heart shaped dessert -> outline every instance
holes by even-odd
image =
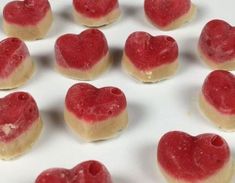
[[[30,148],[39,136],[42,129],[42,123],[40,118],[38,109],[37,105],[35,101],[30,94],[23,92],[16,92],[3,97],[5,98],[0,98],[0,159],[10,159],[16,157],[20,155]]]
[[[61,73],[69,77],[76,79],[87,80],[91,80],[95,78],[107,69],[111,62],[108,46],[106,39],[103,33],[97,29],[89,29],[82,32],[78,35],[72,34],[66,34],[58,38],[55,45],[56,69]]]
[[[40,39],[44,37],[47,33],[51,25],[53,20],[51,8],[48,0],[23,0],[25,1],[19,0],[20,1],[15,0],[17,1],[12,1],[7,4],[4,8],[3,13],[3,27],[4,31],[7,35],[20,38],[26,40],[31,40]]]
[[[121,14],[120,11],[118,0],[101,0],[97,1],[91,0],[73,0],[73,12],[76,23],[80,23],[86,26],[93,27],[97,27],[109,24],[117,20]]]
[[[91,161],[86,161],[82,163],[78,164],[78,165],[71,169],[58,168],[54,168],[43,171],[37,178],[35,182],[36,183],[87,183],[112,183],[111,176],[110,174],[104,165],[99,162],[94,160],[89,160]]]
[[[34,66],[32,61],[27,47],[24,42],[23,42],[17,38],[8,38],[1,41],[0,44],[0,89],[10,89],[18,87],[24,84],[32,75],[34,70]]]
[[[104,87],[99,89],[89,84],[84,83],[80,83],[74,85],[68,90],[65,101],[65,110],[64,114],[66,123],[70,126],[73,131],[88,141],[92,141],[103,140],[109,138],[113,136],[127,126],[128,121],[127,106],[126,99],[124,93],[119,89],[115,87]]]
[[[186,133],[178,131],[172,131],[174,132],[169,132],[162,137],[158,145],[157,154],[157,160],[160,168],[169,183],[228,183],[231,179],[233,172],[233,166],[231,154],[228,145],[224,139],[218,135],[214,134],[203,134],[196,136],[191,136]]]
[[[214,69],[233,70],[235,69],[235,27],[233,27],[226,22],[222,20],[212,20],[206,24],[201,33],[198,45],[199,53],[201,57],[207,65]]]
[[[157,36],[155,37],[145,32],[133,32],[128,38],[125,45],[122,63],[123,67],[129,74],[133,76],[137,79],[144,82],[155,82],[161,80],[166,79],[175,74],[177,70],[178,66],[178,47],[176,41],[172,37],[166,36]]]
[[[144,7],[145,13],[148,19],[157,27],[163,30],[169,30],[177,28],[183,24],[191,20],[195,14],[196,12],[196,8],[191,2],[191,0],[145,0],[144,5]]]
[[[218,70],[211,72],[207,77],[204,82],[200,96],[199,105],[201,109],[202,112],[213,122],[218,126],[223,129],[229,131],[234,131],[235,129],[235,76],[231,73],[227,71],[221,70]]]

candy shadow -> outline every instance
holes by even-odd
[[[37,68],[39,71],[44,70],[52,70],[54,67],[54,55],[51,53],[43,53],[45,54],[37,55],[33,56],[34,61],[36,62]]]
[[[123,53],[123,49],[122,49],[119,47],[112,47],[111,49],[110,47],[110,52],[112,59],[113,62],[112,65],[113,68],[119,68],[121,66],[121,62]]]
[[[194,3],[194,5],[195,5],[197,9],[196,10],[196,14],[192,21],[193,25],[195,23],[199,23],[203,21],[203,19],[206,19],[204,18],[208,16],[206,16],[208,13],[208,7],[203,7],[205,6],[198,5]]]

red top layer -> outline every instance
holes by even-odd
[[[203,29],[199,40],[199,47],[203,54],[207,57],[212,61],[216,63],[222,63],[228,61],[232,59],[235,59],[235,28],[231,26],[226,22],[222,20],[213,20],[209,22],[208,22]]]
[[[39,113],[38,108],[35,101],[34,100],[28,93],[22,92],[17,92],[10,94],[5,97],[0,99],[0,142],[7,142],[13,140],[14,140],[21,135],[32,126],[32,125],[39,117]]]
[[[202,92],[207,101],[222,113],[227,114],[235,114],[235,76],[231,73],[227,71],[217,70],[215,71],[214,71],[209,74],[204,82],[202,89]]]
[[[167,26],[178,18],[179,18],[184,15],[190,10],[191,6],[191,1],[189,0],[145,0],[144,8],[146,14],[151,21],[158,26],[163,27]]]
[[[34,25],[36,24],[44,18],[46,14],[50,9],[50,5],[48,0],[26,0],[22,1],[14,1],[10,2],[4,7],[3,14],[4,19],[9,23],[13,23],[19,25]]]
[[[55,46],[55,50],[56,60],[58,64],[62,67],[78,69],[83,70],[87,70],[91,68],[103,58],[108,52],[108,45],[105,37],[103,33],[97,29],[87,29],[80,34],[78,35],[72,34],[68,34],[64,35],[57,39]]]
[[[125,45],[125,53],[130,60],[138,69],[147,71],[148,70],[154,69],[156,67],[166,64],[174,62],[178,57],[178,47],[176,42],[172,37],[166,36],[158,36],[154,37],[149,34],[145,32],[133,32],[128,38]]]
[[[201,182],[198,180],[202,180],[214,174],[228,162],[230,158],[230,151],[228,145],[225,140],[221,137],[217,135],[213,134],[204,134],[196,136],[191,136],[183,132],[174,131],[166,134],[162,137],[159,143],[158,148],[158,161],[162,168],[169,174],[175,178],[184,180],[190,182]]]
[[[17,38],[9,38],[2,40],[0,43],[0,76],[3,80],[3,78],[7,78],[22,62],[25,58],[29,56],[29,52],[24,42]]]
[[[92,18],[99,18],[103,16],[105,16],[113,10],[119,7],[118,0],[101,0],[97,1],[91,0],[73,0],[73,5],[75,9],[78,13],[82,14],[85,16]]]
[[[79,118],[85,120],[90,123],[93,123],[105,120],[109,118],[114,117],[120,114],[126,107],[126,99],[124,94],[120,89],[113,87],[107,87],[101,88],[99,89],[89,84],[84,83],[80,83],[74,85],[68,90],[65,101],[66,106],[67,110],[68,110],[73,113]]]

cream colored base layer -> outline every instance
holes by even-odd
[[[230,160],[216,173],[203,180],[199,180],[194,182],[190,181],[188,181],[177,179],[168,174],[167,172],[163,170],[163,169],[159,164],[159,167],[162,173],[166,179],[168,183],[230,183],[231,180],[233,175],[233,161],[231,157]]]
[[[20,136],[16,138],[16,139],[9,143],[0,142],[0,159],[8,160],[11,159],[15,158],[21,155],[31,148],[32,146],[38,138],[42,130],[42,122],[40,118],[39,117],[27,131]]]
[[[35,26],[31,25],[24,26],[16,25],[18,24],[8,23],[4,18],[3,21],[3,29],[4,31],[8,36],[17,37],[24,40],[35,40],[44,38],[49,30],[53,21],[53,18],[51,10],[49,10],[45,17],[36,25]]]
[[[198,46],[198,51],[200,56],[206,65],[207,65],[214,70],[218,69],[221,70],[225,70],[230,71],[235,70],[235,58],[231,60],[229,60],[223,63],[220,63],[218,64],[212,61],[203,53],[199,47]]]
[[[222,129],[226,131],[235,131],[235,115],[229,115],[223,114],[221,113],[217,110],[208,102],[206,100],[202,93],[201,92],[199,99],[199,106],[204,115],[212,121],[217,126]]]
[[[113,10],[108,14],[107,15],[100,18],[90,18],[83,15],[79,13],[73,8],[73,13],[75,21],[78,24],[82,24],[89,27],[97,27],[113,23],[115,21],[119,18],[121,13],[120,8],[117,8]]]
[[[128,122],[128,115],[126,110],[122,112],[117,116],[100,122],[99,123],[91,124],[79,119],[72,113],[65,108],[64,114],[65,120],[68,125],[75,133],[75,134],[79,134],[82,138],[89,142],[91,141],[95,141],[108,139],[115,136],[116,135],[123,129],[127,126]]]
[[[83,71],[81,70],[71,68],[67,68],[61,67],[56,61],[55,67],[57,71],[66,76],[73,79],[82,80],[92,80],[99,76],[101,74],[106,70],[107,70],[110,65],[111,65],[112,61],[110,56],[109,53],[101,59],[98,63],[94,65],[91,69]]]
[[[168,78],[175,74],[178,68],[178,60],[175,61],[169,64],[167,64],[157,67],[157,68],[150,71],[142,71],[138,69],[132,64],[130,60],[126,55],[125,52],[122,61],[122,66],[127,72],[127,73],[131,75],[138,80],[142,81],[143,82],[157,82]]]
[[[175,29],[188,22],[192,19],[193,19],[196,14],[197,10],[196,6],[193,4],[192,4],[190,9],[187,13],[175,20],[171,23],[168,25],[164,27],[159,26],[157,25],[153,22],[147,17],[153,24],[154,25],[160,29],[163,30],[168,31],[166,30],[171,30]]]
[[[17,67],[13,73],[6,79],[0,79],[0,89],[4,90],[7,89],[11,89],[16,88],[22,85],[31,78],[33,74],[35,69],[34,70],[34,65],[31,59],[31,57],[27,57],[25,61],[22,62],[19,67]]]

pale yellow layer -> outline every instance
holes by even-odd
[[[57,71],[66,76],[73,79],[82,80],[92,80],[99,76],[101,74],[108,69],[109,66],[111,65],[112,61],[110,56],[108,52],[107,55],[103,57],[100,61],[91,68],[88,70],[80,70],[71,68],[67,68],[61,67],[56,61],[55,67]]]
[[[8,79],[0,79],[0,89],[4,90],[7,89],[11,89],[16,88],[22,85],[31,78],[33,74],[35,69],[34,70],[34,65],[31,59],[31,57],[27,57],[15,70],[16,71],[13,71],[11,75],[6,78]]]
[[[100,18],[90,18],[83,15],[78,12],[73,8],[73,13],[75,21],[78,24],[82,24],[88,27],[97,27],[113,23],[115,21],[119,18],[121,13],[120,8],[117,8],[113,10],[105,16],[104,16]]]
[[[153,22],[147,17],[149,20],[149,21],[153,23],[153,25],[154,25],[160,29],[166,31],[175,29],[188,22],[192,19],[193,19],[196,14],[197,10],[196,6],[193,4],[192,3],[190,10],[185,14],[178,18],[168,25],[163,27],[158,25],[157,25]]]
[[[108,120],[101,121],[97,123],[89,123],[81,119],[78,119],[74,114],[69,111],[65,108],[64,115],[65,121],[70,128],[77,134],[84,139],[89,142],[94,141],[96,141],[108,139],[115,136],[128,125],[128,115],[127,110],[125,110],[118,115],[118,116],[107,119]]]
[[[127,72],[127,73],[131,75],[138,80],[142,81],[143,82],[157,82],[168,78],[175,74],[178,68],[178,61],[177,59],[173,62],[169,64],[165,64],[158,67],[154,69],[147,71],[142,71],[136,68],[132,63],[125,53],[124,54],[122,61],[122,66]]]
[[[40,118],[38,118],[33,124],[30,128],[21,135],[15,139],[8,143],[0,142],[0,159],[8,160],[11,159],[15,158],[21,155],[31,148],[35,142],[38,138],[42,130],[42,126],[43,126],[42,122]]]
[[[216,63],[208,58],[201,50],[199,46],[198,45],[198,50],[199,54],[202,59],[208,66],[214,70],[218,69],[221,70],[225,70],[230,71],[235,70],[235,58],[222,63]]]
[[[195,182],[183,180],[181,179],[177,179],[172,176],[169,174],[159,165],[159,167],[162,173],[166,179],[168,183],[230,183],[231,180],[233,175],[233,161],[231,156],[230,159],[220,170],[219,170],[214,174],[202,180],[199,180]]]
[[[33,26],[33,25],[20,26],[20,25],[15,24],[7,22],[4,18],[3,21],[3,29],[4,31],[8,36],[17,37],[24,40],[35,40],[44,38],[49,30],[51,26],[53,21],[53,17],[52,12],[53,11],[49,10],[48,11],[44,18],[37,24]]]
[[[201,92],[199,99],[199,104],[200,108],[204,115],[214,123],[215,123],[215,125],[222,129],[226,131],[235,131],[235,115],[231,115],[223,114],[217,110],[208,102],[206,100],[203,94]]]

